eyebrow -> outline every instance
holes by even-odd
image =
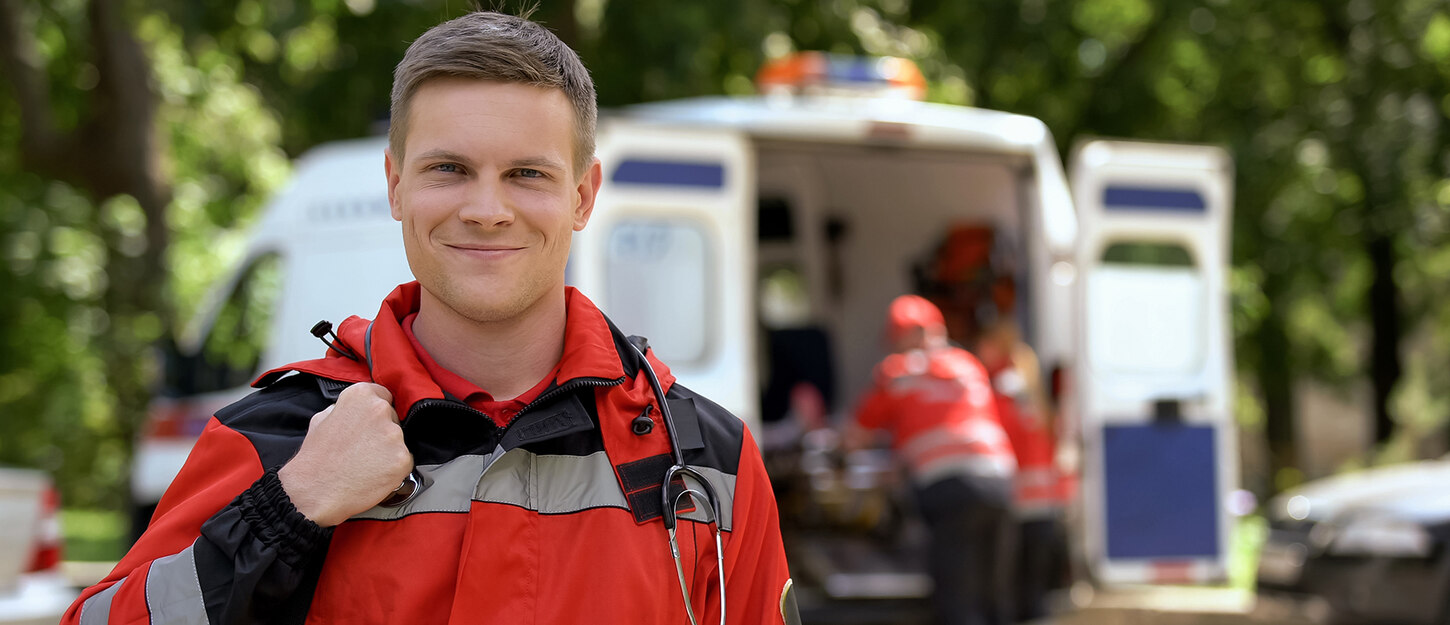
[[[472,161],[464,155],[444,149],[432,149],[417,155],[414,160],[417,161],[434,161],[438,160],[455,161],[465,165],[471,165]]]
[[[527,157],[513,160],[509,164],[512,168],[522,168],[564,169],[564,165],[557,160],[542,156],[537,156],[533,157]]]
[[[416,161],[436,161],[440,160],[457,162],[470,167],[473,163],[471,159],[464,155],[445,149],[432,149],[415,156]],[[542,168],[563,169],[564,165],[560,161],[544,156],[535,156],[516,159],[507,164],[513,168]]]

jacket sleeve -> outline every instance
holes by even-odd
[[[275,468],[266,471],[253,441],[213,418],[201,436],[183,468],[159,504],[152,524],[103,582],[84,591],[63,618],[62,625],[194,623],[207,622],[214,624],[289,621],[288,614],[304,614],[315,578],[331,532],[312,523],[295,510],[278,481]]]
[[[724,559],[725,571],[727,625],[781,624],[798,625],[800,620],[781,535],[777,506],[772,488],[756,443],[747,428],[741,448],[733,511],[734,527],[726,537]],[[719,605],[712,600],[700,622],[715,622]],[[714,580],[714,574],[695,578]],[[708,568],[715,568],[711,561]]]

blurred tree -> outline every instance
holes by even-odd
[[[185,51],[173,25],[160,13],[135,9],[118,0],[0,1],[0,96],[0,205],[5,207],[0,223],[4,255],[0,283],[7,287],[0,314],[19,323],[5,325],[0,344],[0,461],[52,468],[70,505],[121,506],[132,441],[145,409],[152,380],[151,345],[173,326],[178,290],[193,300],[199,284],[225,262],[226,237],[217,237],[286,176],[286,159],[274,146],[279,136],[275,121],[243,84],[225,56]]]
[[[84,47],[64,45],[75,39],[37,37],[34,17],[26,14],[18,0],[0,0],[0,54],[18,116],[19,165],[31,173],[57,182],[85,196],[67,202],[90,214],[94,227],[80,219],[35,236],[49,236],[55,263],[84,263],[72,270],[88,275],[84,285],[68,292],[90,300],[105,318],[106,331],[93,334],[103,380],[115,401],[119,417],[109,426],[117,437],[130,437],[147,400],[148,388],[142,354],[170,319],[170,307],[161,293],[167,272],[164,260],[169,237],[166,215],[173,191],[161,170],[164,154],[155,132],[156,103],[150,64],[119,1],[96,0],[85,4]],[[64,299],[47,298],[63,317],[77,311]],[[56,102],[59,83],[78,86],[81,93],[64,93],[65,102]],[[51,71],[50,62],[71,65],[73,72]],[[35,306],[35,300],[21,299],[20,307]]]

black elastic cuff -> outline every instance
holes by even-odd
[[[243,520],[251,529],[251,533],[266,546],[275,549],[281,559],[291,566],[299,567],[312,555],[326,546],[332,534],[332,528],[323,528],[301,514],[290,500],[277,475],[278,467],[273,467],[234,500]]]

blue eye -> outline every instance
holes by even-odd
[[[446,173],[456,173],[461,170],[458,165],[453,163],[442,163],[434,166],[434,170]]]
[[[526,169],[521,169],[517,172],[519,176],[527,178],[542,178],[546,176],[538,170],[525,168]]]

